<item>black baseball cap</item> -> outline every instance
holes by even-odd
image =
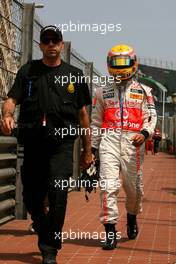
[[[50,26],[47,26],[41,29],[40,36],[40,40],[41,40],[43,36],[44,36],[47,31],[51,31],[55,33],[59,40],[62,41],[63,39],[62,33],[60,29],[56,26],[52,25],[48,25]]]

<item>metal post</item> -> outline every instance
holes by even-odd
[[[66,42],[68,41],[64,42],[64,51],[62,52],[62,56],[64,61],[70,64],[71,50],[71,42]]]
[[[22,35],[22,50],[21,65],[25,64],[27,61],[32,60],[33,48],[33,36],[34,22],[35,4],[36,3],[31,3],[33,4],[24,4],[23,14],[22,21],[22,30],[23,28]]]

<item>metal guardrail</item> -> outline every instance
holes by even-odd
[[[8,137],[0,136],[0,224],[1,224],[7,221],[15,218],[15,206],[16,202],[15,202],[16,180],[16,170],[17,156],[16,152],[17,146],[17,141],[15,137]]]

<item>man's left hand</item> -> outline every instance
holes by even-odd
[[[81,154],[80,162],[80,166],[82,169],[86,169],[90,167],[93,162],[93,156],[91,152],[83,151]]]
[[[138,134],[134,135],[131,139],[133,141],[132,144],[137,147],[143,144],[145,140],[145,138],[143,134]]]

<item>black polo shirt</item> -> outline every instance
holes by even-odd
[[[43,121],[43,116],[45,115],[48,126],[53,129],[61,127],[61,128],[70,126],[77,127],[79,123],[79,111],[82,107],[90,104],[91,100],[88,87],[83,76],[83,72],[79,69],[62,61],[60,65],[55,67],[50,67],[46,65],[40,60],[34,60],[21,67],[17,74],[14,84],[8,94],[8,97],[14,98],[20,106],[19,125],[29,127],[31,128],[37,125],[41,126]]]
[[[60,65],[55,67],[50,67],[46,65],[40,60],[36,60],[24,65],[23,65],[17,74],[16,79],[13,86],[9,92],[7,96],[16,99],[17,104],[21,104],[21,108],[22,108],[20,120],[24,118],[28,121],[34,120],[36,115],[40,112],[47,113],[52,113],[56,115],[62,115],[62,117],[67,119],[71,118],[72,114],[68,109],[67,105],[73,106],[70,109],[80,110],[83,106],[89,105],[91,102],[88,86],[85,82],[83,76],[83,72],[79,69],[62,61]]]

